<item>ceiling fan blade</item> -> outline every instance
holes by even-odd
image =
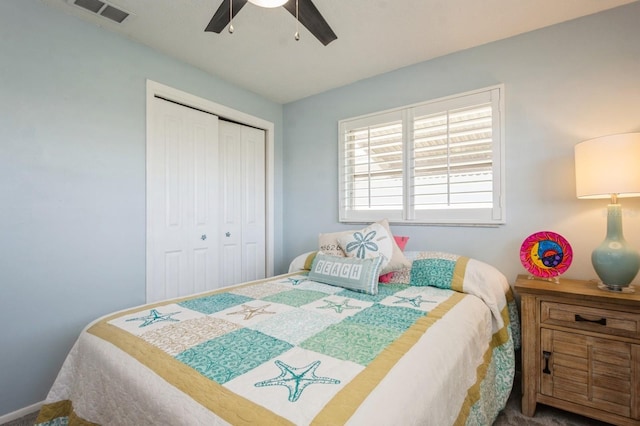
[[[306,27],[322,44],[326,46],[332,41],[338,38],[311,0],[298,0],[299,18],[300,23]],[[282,6],[289,11],[295,18],[296,15],[296,0],[290,0]]]
[[[229,0],[223,0],[222,3],[216,11],[214,15],[204,31],[207,32],[214,32],[219,34],[230,22],[230,5]],[[247,2],[247,0],[233,0],[233,18],[238,13]]]

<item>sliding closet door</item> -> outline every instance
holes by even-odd
[[[221,216],[221,279],[223,286],[266,277],[266,252],[265,247],[266,223],[265,132],[254,128],[224,121],[219,121],[221,186],[222,205]]]
[[[199,292],[219,286],[219,201],[218,117],[160,99],[154,98],[152,124],[149,128],[152,134],[147,145],[147,302]]]

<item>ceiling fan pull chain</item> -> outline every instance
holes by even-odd
[[[233,0],[229,0],[230,4],[230,21],[228,30],[231,35],[234,31],[234,28],[232,23],[233,15]]]
[[[295,40],[298,41],[299,41],[300,37],[299,32],[299,17],[298,0],[296,0],[296,31],[294,35]]]

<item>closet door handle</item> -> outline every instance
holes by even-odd
[[[607,322],[606,318],[601,318],[598,320],[590,320],[585,318],[578,314],[575,314],[575,321],[578,322],[587,322],[599,324],[605,326],[606,326]]]

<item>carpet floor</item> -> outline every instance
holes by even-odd
[[[20,418],[1,425],[0,426],[33,426],[37,417],[38,412],[35,412],[24,416]]]
[[[522,395],[519,375],[517,373],[514,388],[506,405],[492,426],[610,426],[609,423],[599,421],[541,404],[537,404],[534,417],[528,417],[523,415],[521,411],[521,399]]]

